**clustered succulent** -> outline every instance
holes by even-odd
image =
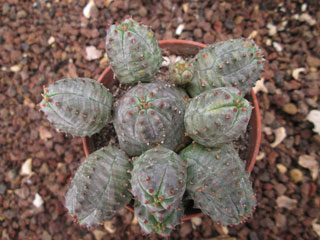
[[[110,26],[107,35],[107,52],[112,70],[120,83],[135,84],[127,93],[114,103],[112,94],[101,84],[88,78],[63,79],[45,88],[40,106],[50,122],[58,129],[74,136],[90,136],[98,132],[112,119],[119,142],[120,148],[110,145],[91,153],[78,169],[66,195],[66,207],[73,218],[80,224],[89,227],[100,224],[112,217],[133,199],[135,216],[144,232],[148,234],[153,232],[166,237],[181,222],[185,208],[184,199],[191,198],[194,202],[194,206],[200,209],[214,220],[225,225],[242,223],[252,214],[256,201],[245,165],[233,147],[232,141],[237,139],[246,130],[252,109],[250,103],[244,98],[259,77],[262,70],[264,61],[260,49],[252,40],[242,39],[233,39],[207,46],[191,59],[178,61],[170,65],[168,71],[171,82],[156,81],[155,76],[159,70],[163,60],[158,43],[150,29],[132,19],[128,19],[120,24]],[[190,145],[179,150],[186,137],[190,137],[193,141]]]

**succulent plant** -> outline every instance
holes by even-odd
[[[193,199],[195,205],[214,220],[226,225],[242,223],[251,214],[256,202],[248,174],[245,170],[243,162],[232,147],[232,143],[246,128],[251,114],[252,108],[244,96],[254,84],[262,71],[264,60],[260,50],[252,40],[234,39],[210,45],[201,51],[190,61],[179,61],[169,67],[169,77],[173,84],[154,80],[163,60],[158,43],[151,30],[129,18],[120,24],[112,25],[108,31],[106,43],[110,65],[120,83],[139,83],[125,93],[118,101],[113,104],[113,95],[99,83],[91,79],[83,78],[63,79],[44,89],[43,99],[40,105],[42,110],[55,127],[74,136],[90,136],[100,131],[111,118],[111,109],[114,114],[112,121],[116,131],[121,150],[113,146],[108,146],[94,152],[81,164],[74,177],[66,195],[66,207],[76,222],[88,227],[94,226],[110,219],[133,198],[135,215],[144,232],[148,234],[153,232],[166,237],[183,218],[185,197]],[[189,135],[195,142],[182,150],[179,156],[177,152],[191,140],[184,135]],[[174,86],[186,84],[191,100],[185,90]],[[128,156],[134,156],[133,167]]]
[[[201,209],[203,213],[209,215],[212,219],[225,225],[232,225],[244,222],[251,214],[256,205],[256,199],[249,179],[249,175],[245,170],[244,163],[239,157],[237,153],[233,148],[232,144],[226,144],[219,148],[206,148],[196,143],[194,143],[181,151],[180,155],[184,160],[188,161],[187,180],[187,190],[194,200],[195,206]]]
[[[117,25],[112,25],[107,32],[107,41],[106,39],[107,52],[111,67],[116,76],[121,83],[132,83],[140,81],[143,82],[148,82],[152,81],[154,76],[158,71],[163,60],[159,46],[157,41],[154,37],[153,32],[145,26],[138,23],[132,19],[128,19]]]
[[[139,201],[150,211],[159,212],[165,210],[175,209],[180,207],[182,198],[185,191],[187,174],[186,176],[186,170],[187,164],[175,152],[161,146],[159,146],[145,152],[135,160],[133,166],[131,183],[132,189],[132,193],[136,198]]]
[[[183,85],[189,83],[191,80],[193,76],[193,65],[191,61],[190,62],[186,62],[183,60],[181,60],[174,63],[169,66],[169,73],[170,81],[175,84],[179,85]]]
[[[93,152],[80,166],[75,175],[67,192],[65,201],[66,207],[77,222],[88,227],[100,224],[104,221],[110,219],[131,200],[132,196],[128,190],[130,187],[130,171],[132,167],[126,154],[122,151],[113,146],[108,146]]]
[[[196,96],[205,91],[214,88],[230,86],[236,87],[242,92],[243,96],[248,93],[260,76],[262,70],[264,65],[264,59],[260,48],[250,39],[231,39],[210,45],[200,51],[194,58],[194,76],[187,89],[189,93],[192,97]]]
[[[76,136],[90,136],[100,131],[106,124],[110,120],[113,97],[109,90],[94,80],[86,78],[70,78],[66,79],[60,80],[49,86],[44,88],[43,99],[40,105],[41,109],[45,114],[50,122],[58,129],[66,133]]]
[[[247,125],[251,115],[252,108],[247,100],[243,98],[238,90],[232,87],[225,87],[223,88],[218,88],[206,91],[193,98],[186,109],[184,121],[186,130],[190,137],[202,145],[209,147],[217,146],[226,143],[230,142],[240,136],[242,132],[246,130]]]
[[[127,92],[116,104],[114,112],[114,126],[117,133],[120,146],[129,156],[136,156],[153,147],[160,144],[171,149],[175,149],[181,142],[184,136],[184,126],[183,121],[186,102],[177,89],[173,85],[159,82],[153,83],[145,83],[139,84]]]
[[[183,216],[184,210],[182,204],[178,209],[166,210],[159,212],[152,213],[142,204],[138,200],[135,203],[135,215],[141,227],[145,234],[149,234],[153,232],[165,237],[169,236],[172,230],[180,223]]]

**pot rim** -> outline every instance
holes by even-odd
[[[246,169],[250,175],[254,167],[259,150],[261,141],[261,119],[259,106],[258,101],[253,89],[251,89],[249,97],[251,102],[253,106],[253,109],[249,124],[253,126],[250,133],[249,140],[249,145],[247,154],[246,165]],[[170,40],[160,40],[159,43],[160,48],[172,47],[177,46],[184,46],[197,47],[200,49],[207,47],[205,44],[189,40],[168,39]],[[110,66],[108,66],[99,77],[97,80],[98,82],[103,83],[105,80],[110,78],[113,79],[113,73]],[[91,153],[90,148],[92,145],[92,140],[88,137],[84,137],[86,138],[82,138],[83,146],[86,157]],[[189,220],[194,217],[201,217],[205,215],[201,212],[199,213],[185,215],[182,220]],[[126,207],[129,211],[134,212],[134,208],[128,205]],[[107,87],[110,87],[113,81],[108,82],[103,84]]]

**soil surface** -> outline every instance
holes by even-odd
[[[231,38],[250,37],[262,48],[267,61],[258,93],[263,126],[262,142],[259,156],[251,177],[258,201],[258,206],[252,217],[246,223],[226,228],[219,226],[207,217],[197,218],[183,223],[175,229],[169,239],[309,239],[320,239],[320,180],[318,176],[320,155],[320,135],[313,130],[314,125],[305,119],[311,110],[319,110],[320,74],[320,10],[319,1],[239,1],[227,2],[223,1],[169,0],[156,1],[132,0],[95,0],[96,7],[88,20],[83,14],[87,0],[25,1],[9,0],[0,2],[0,201],[0,239],[86,239],[161,239],[156,236],[144,237],[132,213],[124,209],[110,221],[95,229],[84,229],[73,223],[64,206],[64,196],[73,175],[84,157],[81,138],[73,138],[57,132],[39,111],[37,105],[41,100],[43,86],[65,77],[89,77],[96,80],[109,63],[105,53],[105,35],[108,26],[129,16],[150,26],[158,39],[169,39],[173,38],[199,41],[207,44]],[[177,34],[177,28],[183,26],[182,34]],[[276,144],[281,135],[286,135]]]

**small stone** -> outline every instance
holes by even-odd
[[[320,224],[317,224],[317,220],[319,220],[317,218],[313,220],[312,223],[312,227],[313,229],[320,238]]]
[[[89,61],[93,60],[98,59],[101,57],[102,53],[102,51],[95,48],[97,47],[94,46],[90,46],[86,47],[86,59]]]
[[[33,205],[38,208],[42,206],[44,202],[41,196],[40,196],[37,192],[33,201]]]
[[[112,234],[115,233],[116,229],[116,228],[111,221],[108,221],[104,222],[104,229],[108,231],[108,232]]]
[[[271,230],[274,229],[274,225],[275,225],[273,221],[272,222],[271,218],[267,217],[265,218],[260,221],[261,226],[265,227]]]
[[[173,4],[171,0],[165,0],[161,1],[164,7],[169,10],[171,11],[173,6]]]
[[[320,58],[315,57],[310,55],[308,55],[307,58],[307,62],[310,67],[316,67],[314,68],[320,67]]]
[[[99,66],[104,69],[108,66],[109,62],[109,60],[107,56],[106,56],[102,58],[99,63]]]
[[[299,75],[301,72],[305,72],[307,70],[304,68],[297,68],[293,70],[292,75],[294,79],[298,80],[299,76]]]
[[[275,141],[269,145],[272,146],[270,147],[274,148],[280,144],[286,137],[287,136],[286,131],[287,130],[283,127],[281,127],[279,128],[274,130],[275,136],[276,134]]]
[[[222,28],[222,24],[221,21],[215,21],[213,25],[214,29],[217,33],[221,33]]]
[[[183,5],[182,3],[182,8],[185,14],[186,13],[187,13],[189,9],[189,4],[188,3],[184,3]]]
[[[235,20],[235,24],[241,24],[244,18],[243,16],[237,16]]]
[[[286,227],[287,223],[287,220],[285,215],[279,213],[275,214],[276,226],[277,227],[282,228]]]
[[[4,3],[2,7],[2,13],[3,15],[7,15],[8,14],[10,10],[10,6],[9,3]]]
[[[93,234],[96,240],[102,240],[103,238],[106,234],[106,232],[99,230],[98,231],[97,229],[93,231]]]
[[[14,98],[17,94],[17,90],[15,86],[15,85],[12,84],[8,89],[6,92],[6,93],[9,97]]]
[[[213,9],[207,8],[204,9],[204,14],[205,18],[207,21],[211,21],[212,19],[212,17],[214,13],[212,10]]]
[[[257,81],[255,87],[253,87],[254,92],[257,93],[261,91],[265,93],[268,93],[268,90],[264,84],[265,79],[262,77],[261,79]]]
[[[314,88],[309,88],[311,87],[303,89],[303,93],[307,96],[312,97],[317,97],[319,94],[319,90]],[[303,99],[302,97],[301,99]]]
[[[69,59],[68,68],[68,77],[73,78],[77,78],[78,76],[77,72],[77,68],[76,68],[75,64],[74,64],[72,59]]]
[[[55,42],[55,38],[53,36],[50,36],[49,40],[48,38],[48,45],[50,45],[54,43]]]
[[[147,16],[148,11],[147,10],[144,6],[141,6],[139,9],[139,14],[142,18],[143,17]]]
[[[287,187],[284,185],[280,183],[279,183],[275,185],[274,189],[276,190],[277,194],[281,196],[281,195],[285,194],[286,190],[287,192]]]
[[[265,172],[259,175],[259,180],[263,182],[269,182],[270,181],[270,177],[268,173],[269,172]]]
[[[14,193],[22,199],[25,199],[23,200],[27,199],[27,196],[28,198],[30,192],[28,188],[26,187],[22,187],[24,188],[21,188],[14,190]]]
[[[271,46],[272,44],[272,40],[268,38],[267,38],[265,42],[267,46]]]
[[[6,177],[10,180],[14,180],[17,174],[15,170],[13,169],[9,170],[6,174]]]
[[[280,163],[275,166],[278,168],[279,172],[285,174],[287,172],[287,168],[282,164],[280,164]]]
[[[50,234],[46,231],[43,231],[41,235],[41,240],[51,240],[52,238]]]
[[[21,11],[18,11],[17,16],[18,19],[22,19],[26,17],[27,16],[27,12],[23,10],[19,10]]]
[[[303,178],[303,174],[300,169],[294,168],[296,169],[291,169],[289,172],[290,179],[295,183],[301,182]]]
[[[277,42],[273,42],[272,44],[275,49],[277,52],[281,52],[283,49],[283,47],[281,46],[282,45]]]
[[[50,173],[49,167],[48,167],[47,163],[43,163],[41,166],[40,171],[39,169],[40,174],[46,175]]]
[[[318,104],[316,100],[312,98],[305,98],[306,103],[313,108],[317,108],[318,106]]]
[[[260,161],[265,158],[265,153],[263,152],[259,152],[258,156],[256,158],[257,161]]]
[[[196,229],[196,227],[200,226],[202,222],[202,219],[199,217],[195,217],[191,219],[192,224],[192,228],[195,229]]]
[[[136,217],[134,215],[134,218],[133,218],[131,223],[134,225],[138,224],[138,221]]]
[[[180,24],[177,28],[175,32],[176,35],[180,36],[185,26],[184,24]]]
[[[14,73],[21,71],[21,66],[19,65],[13,65],[15,66],[11,66],[10,69],[11,72],[16,72]]]
[[[88,19],[93,15],[94,15],[94,13],[98,11],[98,10],[95,4],[94,0],[89,0],[89,1],[85,7],[84,7],[83,11],[83,15]]]
[[[315,157],[308,155],[302,155],[299,157],[298,164],[301,166],[310,170],[311,171],[312,179],[315,180],[317,179],[319,172],[319,164]]]
[[[176,61],[171,61],[168,57],[164,56],[163,59],[162,65],[160,66],[164,67],[168,67],[171,63],[172,62],[173,63]]]
[[[315,25],[317,22],[316,20],[312,18],[312,16],[307,13],[303,13],[303,14],[299,16],[299,21],[304,22],[306,22],[311,26]]]
[[[278,207],[283,208],[288,208],[286,209],[291,210],[295,208],[298,201],[294,199],[292,199],[284,195],[283,196],[279,196],[276,200],[276,204],[277,202]]]
[[[21,170],[20,174],[23,175],[27,175],[27,176],[31,174],[32,172],[32,158],[30,158],[26,160],[23,164],[21,168]]]
[[[210,44],[214,43],[215,39],[213,35],[209,32],[206,32],[203,38],[204,43],[206,44]]]
[[[296,106],[295,105],[291,103],[288,103],[284,105],[282,109],[283,111],[291,115],[295,115],[296,114],[298,110]]]
[[[226,19],[225,21],[225,25],[226,29],[231,30],[235,27],[235,23],[231,20],[230,19]]]
[[[274,112],[268,111],[267,112],[266,111],[264,115],[263,122],[267,125],[271,125],[275,119],[275,115]]]
[[[40,126],[39,130],[40,136],[41,139],[45,141],[46,141],[51,138],[53,137],[51,133],[48,129],[43,126]]]
[[[308,113],[310,114],[308,114],[306,119],[311,122],[312,122],[314,126],[313,131],[318,134],[320,134],[320,111],[318,110],[313,110]]]
[[[249,34],[248,39],[253,39],[258,35],[258,31],[255,30],[253,31]]]
[[[202,38],[203,34],[202,35],[202,30],[199,28],[195,28],[197,29],[194,29],[193,33],[196,38]]]
[[[315,134],[312,138],[312,141],[320,146],[320,136],[318,133],[316,136]]]
[[[277,26],[274,25],[270,23],[269,24],[268,22],[267,27],[269,30],[268,34],[271,36],[274,36],[277,32]]]

